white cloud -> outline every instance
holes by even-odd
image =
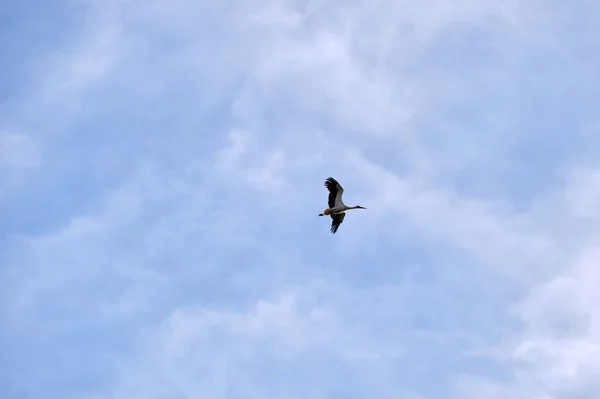
[[[526,372],[525,377],[535,379],[543,392],[556,398],[579,397],[587,397],[594,394],[600,387],[600,320],[600,312],[595,305],[600,299],[596,288],[600,282],[600,272],[596,269],[600,260],[600,255],[594,244],[593,248],[586,250],[571,264],[567,265],[564,271],[549,281],[533,289],[525,301],[517,306],[516,311],[525,324],[525,330],[515,347],[513,356],[518,361],[524,363]]]
[[[5,131],[0,131],[0,166],[15,168],[31,167],[39,165],[41,158],[41,149],[38,143],[28,135],[21,133]]]
[[[113,267],[105,264],[108,250],[112,247],[110,235],[118,235],[124,224],[133,222],[140,211],[139,197],[135,193],[124,191],[116,191],[107,195],[98,214],[76,215],[63,226],[59,231],[35,237],[13,237],[11,247],[7,254],[8,263],[4,272],[7,276],[4,288],[11,298],[11,316],[17,319],[40,316],[40,310],[47,306],[52,297],[56,302],[61,293],[66,294],[67,287],[90,284],[94,278]]]
[[[81,28],[76,30],[57,46],[37,55],[38,68],[34,69],[33,75],[27,83],[26,91],[29,95],[25,100],[14,104],[16,117],[21,126],[34,127],[40,137],[53,136],[65,136],[65,130],[87,114],[93,113],[93,99],[85,95],[90,89],[95,87],[106,79],[126,54],[128,43],[123,41],[121,13],[121,4],[117,1],[95,2],[86,2],[85,12],[82,16]]]
[[[457,397],[467,394],[482,397],[499,398],[517,395],[522,397],[564,399],[592,397],[599,389],[600,363],[597,359],[600,352],[600,313],[595,305],[600,299],[596,288],[600,282],[600,274],[597,267],[600,257],[597,247],[598,229],[590,227],[595,219],[594,213],[587,213],[585,205],[594,197],[592,186],[585,183],[595,179],[598,169],[588,166],[569,174],[565,184],[543,202],[538,203],[541,209],[533,210],[531,214],[540,226],[547,222],[550,244],[541,256],[547,258],[545,262],[538,261],[548,270],[539,269],[537,276],[525,285],[523,298],[510,306],[512,314],[523,328],[508,335],[485,355],[504,365],[509,372],[506,378],[485,378],[465,375],[457,378]],[[553,216],[554,220],[544,221]],[[552,261],[547,255],[555,257]]]
[[[352,291],[323,282],[317,284],[288,288],[287,292],[272,298],[261,299],[242,310],[209,309],[200,307],[177,310],[143,341],[139,358],[123,368],[122,384],[115,394],[115,398],[128,397],[134,393],[142,398],[161,397],[165,394],[177,394],[183,397],[232,397],[243,394],[261,397],[301,397],[324,398],[348,391],[347,389],[377,393],[378,397],[393,397],[397,394],[410,392],[387,370],[380,368],[382,362],[391,364],[404,358],[404,348],[411,344],[400,340],[402,332],[397,329],[382,329],[376,321],[403,317],[402,313],[388,316],[378,308],[381,304],[390,305],[398,299],[390,292],[366,292]],[[330,369],[333,365],[341,366],[341,370]]]
[[[254,397],[452,397],[568,397],[596,387],[598,338],[596,333],[594,252],[583,252],[583,261],[567,262],[587,239],[580,231],[594,232],[597,172],[583,170],[570,181],[570,187],[515,206],[509,195],[479,196],[457,184],[466,169],[492,184],[510,179],[487,175],[486,169],[514,169],[512,147],[524,139],[518,100],[521,83],[534,75],[521,61],[533,42],[563,53],[568,45],[551,30],[559,17],[547,3],[473,1],[370,2],[241,2],[234,5],[180,1],[93,2],[90,21],[74,46],[76,53],[60,57],[34,100],[44,114],[60,113],[48,126],[59,132],[60,115],[74,125],[82,117],[104,126],[107,114],[120,107],[131,111],[118,126],[119,142],[135,133],[128,157],[132,165],[147,165],[117,183],[94,194],[93,211],[74,211],[59,231],[34,238],[18,237],[8,256],[13,264],[6,270],[15,321],[20,310],[33,320],[62,320],[70,331],[85,331],[81,319],[130,328],[118,378],[97,389],[113,397],[161,398],[170,396],[220,398],[244,394]],[[349,215],[337,236],[328,234],[328,223],[315,216],[327,202],[322,180],[332,174],[347,187],[346,200],[370,208]],[[463,365],[474,354],[503,352],[489,374],[513,374],[506,382]],[[28,139],[0,136],[0,147],[28,152]],[[89,90],[111,77],[116,95],[100,99]],[[528,299],[517,306],[516,318],[525,329],[508,324],[507,308],[523,293]],[[76,321],[54,317],[44,309],[75,310]],[[118,101],[133,92],[141,104],[135,112]],[[91,101],[106,112],[94,119],[94,108],[78,114]],[[165,118],[144,125],[137,117],[155,117],[154,111]],[[206,116],[226,121],[210,125]],[[74,107],[64,112],[63,101]],[[27,157],[11,159],[12,166]]]

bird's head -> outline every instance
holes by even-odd
[[[358,205],[353,208],[358,209],[368,209],[364,207],[363,207],[359,205]]]

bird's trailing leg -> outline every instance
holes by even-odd
[[[331,210],[330,209],[326,209],[322,212],[324,213],[319,214],[319,216],[325,216],[330,214],[331,212]]]

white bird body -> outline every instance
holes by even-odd
[[[352,209],[367,209],[359,205],[351,207],[344,204],[342,200],[342,196],[344,191],[343,187],[333,178],[329,176],[326,180],[324,184],[329,191],[328,203],[329,207],[322,212],[319,216],[329,215],[332,219],[331,232],[335,233],[345,218],[345,211]]]

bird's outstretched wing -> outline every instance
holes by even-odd
[[[329,190],[328,204],[329,208],[335,207],[336,203],[336,198],[339,198],[339,202],[341,202],[341,197],[344,190],[340,184],[332,177],[328,177],[324,183],[325,187]]]
[[[345,212],[341,212],[341,213],[332,214],[330,215],[332,220],[331,229],[330,228],[331,233],[335,234],[338,229],[340,225],[343,221],[345,216]]]

